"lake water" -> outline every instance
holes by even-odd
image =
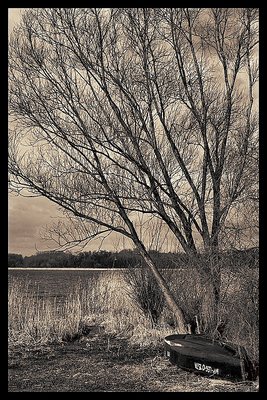
[[[57,269],[45,268],[8,268],[8,279],[10,284],[13,278],[22,282],[30,281],[29,289],[33,289],[34,293],[38,293],[38,297],[56,297],[63,300],[72,290],[78,283],[80,288],[88,288],[88,286],[94,287],[99,279],[104,279],[104,286],[112,282],[115,277],[127,271],[127,269],[107,269],[101,268],[97,269],[62,268]],[[224,271],[222,279],[224,288],[227,292],[232,293],[237,291],[239,286],[239,278],[229,271]],[[251,270],[247,271],[242,271],[242,279],[257,283],[258,279],[257,275],[258,271]],[[184,281],[184,271],[179,270],[177,271]]]
[[[29,289],[32,289],[37,292],[39,297],[56,297],[60,298],[65,297],[69,292],[70,294],[72,290],[78,283],[81,287],[85,287],[96,282],[96,279],[104,275],[107,280],[108,275],[111,280],[114,274],[121,274],[121,269],[94,269],[62,268],[58,269],[44,268],[8,268],[8,278],[9,284],[15,279],[23,282],[29,281]]]

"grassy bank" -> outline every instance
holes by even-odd
[[[234,382],[204,377],[184,371],[171,364],[163,355],[162,345],[144,346],[129,344],[128,340],[109,334],[102,333],[82,341],[77,341],[73,343],[36,345],[30,349],[17,346],[13,350],[9,359],[9,392],[16,392],[258,392],[258,382]]]
[[[82,331],[84,327],[92,325],[103,326],[106,332],[123,337],[131,337],[133,342],[143,342],[154,341],[157,337],[161,340],[163,335],[173,331],[168,325],[152,329],[151,321],[143,315],[141,311],[132,302],[128,294],[123,276],[116,274],[108,278],[103,274],[97,277],[92,276],[86,284],[77,284],[61,303],[57,298],[39,297],[37,291],[33,289],[28,281],[21,281],[15,278],[11,279],[9,286],[8,306],[9,340],[11,345],[28,344],[37,343],[41,344],[65,341],[69,341]]]
[[[155,288],[144,286],[144,278],[138,287],[129,285],[129,280],[125,279],[124,274],[115,273],[107,277],[104,273],[97,276],[93,276],[85,283],[77,284],[66,297],[64,303],[55,298],[43,297],[38,296],[38,290],[34,289],[29,281],[21,281],[15,278],[11,279],[9,286],[8,311],[9,319],[9,338],[10,344],[42,344],[55,342],[68,341],[83,332],[84,327],[91,325],[104,326],[105,332],[130,339],[132,343],[142,345],[162,341],[163,337],[176,331],[171,325],[171,319],[168,311],[164,305],[157,303],[149,307],[160,307],[157,324],[155,324],[148,313],[144,313],[133,294],[135,290],[149,301],[155,294]],[[258,362],[258,277],[256,272],[245,268],[238,274],[232,275],[228,273],[224,274],[221,297],[220,312],[222,320],[227,322],[224,334],[226,340],[245,346],[254,363]],[[199,288],[196,275],[191,271],[190,277],[186,274],[177,276],[173,272],[169,277],[172,283],[174,293],[179,293],[179,300],[185,308],[193,315],[202,299],[204,289]]]

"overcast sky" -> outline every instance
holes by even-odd
[[[9,195],[8,206],[8,252],[22,254],[23,256],[28,255],[35,254],[37,250],[43,251],[49,249],[49,243],[41,240],[40,233],[41,228],[54,221],[55,217],[60,215],[60,213],[55,205],[50,201],[45,198],[27,198],[19,196]],[[101,243],[101,248],[108,250],[111,250],[117,247],[119,251],[124,246],[123,242],[113,235],[111,235],[102,243],[102,239],[96,240],[89,245],[85,250],[93,250],[98,249]],[[22,8],[9,8],[8,17],[8,29],[9,35],[17,23],[19,23],[21,16],[21,11],[26,10]],[[50,247],[53,245],[50,242]]]
[[[34,254],[38,251],[47,251],[55,245],[41,239],[41,232],[45,226],[55,221],[55,217],[62,216],[57,206],[47,199],[42,197],[37,198],[16,196],[9,193],[8,208],[8,252],[21,254],[25,256]],[[96,239],[89,243],[84,250],[96,250],[101,249],[113,251],[119,251],[125,248],[132,248],[132,243],[115,233],[113,233],[103,240],[103,238]],[[8,32],[11,33],[15,25],[19,23],[22,11],[26,8],[9,8],[8,17]],[[176,250],[176,246],[171,239],[166,245],[164,249],[166,251]]]
[[[9,8],[8,11],[8,29],[9,35],[15,25],[19,22],[21,14],[21,11],[25,9],[19,8]]]
[[[41,243],[40,238],[39,231],[42,224],[46,224],[50,218],[50,216],[56,213],[56,209],[48,200],[39,198],[25,198],[18,196],[9,195],[8,208],[8,251],[25,255],[29,255],[36,252],[36,247],[44,247],[44,243]],[[15,25],[19,22],[22,8],[9,8],[8,17],[8,32],[10,34]]]
[[[41,199],[25,198],[9,195],[8,208],[8,251],[18,253],[25,255],[29,255],[35,253],[37,248],[41,245],[39,233],[39,230],[42,224],[47,223],[47,219],[49,219],[51,214],[56,212],[55,208],[45,199]],[[8,32],[10,34],[14,26],[19,22],[22,9],[16,8],[10,8],[8,14]]]
[[[37,250],[49,250],[49,244],[43,240],[41,240],[40,233],[41,228],[53,221],[55,217],[60,215],[60,212],[54,204],[45,198],[27,198],[19,196],[9,195],[8,208],[8,250],[9,252],[22,254],[23,256],[28,255],[35,254]],[[102,248],[108,250],[120,250],[124,247],[130,247],[128,243],[124,242],[114,234],[108,237],[103,243],[101,239],[93,242],[85,250],[94,250],[99,248],[100,244],[102,244]],[[26,9],[20,8],[9,8],[8,17],[8,32],[10,34],[15,25],[19,23],[21,16],[21,12]],[[258,98],[258,86],[256,86],[255,98]]]

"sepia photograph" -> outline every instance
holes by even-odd
[[[117,8],[8,8],[8,392],[259,392],[259,61],[259,8]]]

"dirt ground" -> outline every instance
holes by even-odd
[[[15,392],[258,392],[258,382],[237,383],[206,378],[182,370],[171,364],[164,356],[163,346],[142,348],[138,345],[130,345],[126,339],[118,338],[105,334],[98,334],[93,337],[85,337],[71,343],[67,342],[62,344],[28,347],[14,346],[9,348],[9,357],[8,392]]]

